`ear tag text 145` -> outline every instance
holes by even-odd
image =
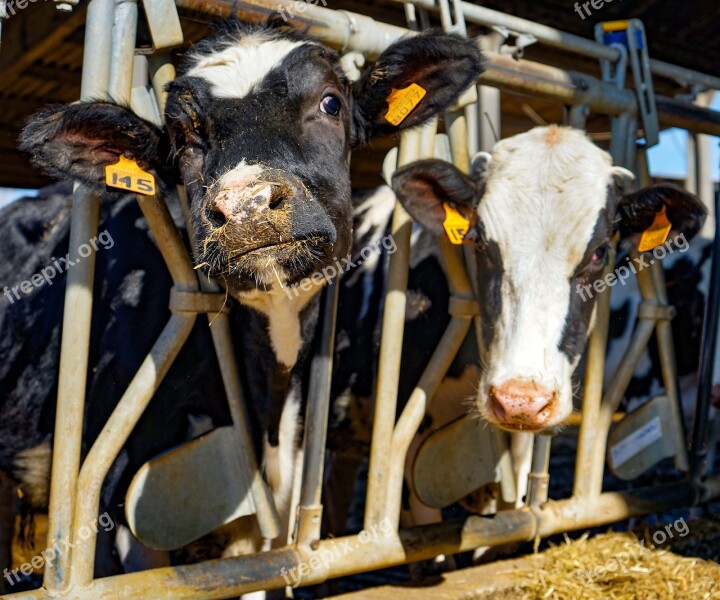
[[[443,225],[447,237],[452,244],[459,245],[463,243],[464,239],[471,227],[471,222],[466,218],[456,209],[446,202],[442,204],[445,211],[445,218]]]
[[[666,208],[664,205],[661,210],[656,214],[652,223],[642,234],[638,246],[638,252],[644,252],[649,251],[664,243],[667,238],[672,226],[666,215]]]
[[[144,195],[155,195],[156,192],[155,179],[153,175],[145,171],[139,166],[135,160],[127,158],[121,155],[118,162],[105,167],[105,181],[107,186]]]
[[[389,107],[385,119],[393,125],[398,126],[420,102],[426,94],[426,90],[417,84],[413,83],[406,88],[399,90],[393,89],[391,93],[386,99]]]

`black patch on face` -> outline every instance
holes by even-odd
[[[601,209],[593,233],[581,260],[570,280],[569,301],[565,324],[558,349],[565,354],[571,363],[578,357],[585,347],[587,341],[589,324],[597,293],[592,287],[593,283],[602,277],[603,273],[602,265],[596,269],[588,268],[593,254],[597,248],[608,241],[611,224],[611,219],[608,215],[608,209]],[[612,190],[608,190],[608,202],[614,202]],[[609,204],[611,212],[614,204]],[[583,295],[579,290],[586,290]]]
[[[486,239],[485,229],[483,223],[479,222],[476,227],[477,235],[477,240],[475,256],[477,267],[477,290],[481,316],[483,342],[485,350],[489,349],[494,337],[494,325],[498,320],[502,310],[502,283],[504,270],[500,250],[497,242]]]

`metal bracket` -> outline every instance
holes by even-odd
[[[230,313],[231,303],[225,293],[214,293],[183,291],[174,287],[171,289],[169,307],[172,312],[199,313]]]
[[[177,47],[183,45],[183,34],[176,6],[173,0],[154,0],[142,3],[144,10],[153,45],[155,51]]]
[[[503,42],[500,47],[499,52],[511,56],[517,60],[524,56],[524,49],[538,41],[534,35],[527,33],[517,32],[502,26],[493,26],[492,29],[503,37]],[[505,42],[513,36],[515,39],[515,45],[510,45]]]
[[[638,319],[651,320],[657,321],[664,320],[672,320],[676,314],[676,310],[674,306],[657,304],[649,302],[641,302],[638,309]]]
[[[595,29],[595,36],[598,43],[617,48],[624,47],[630,60],[637,99],[647,147],[655,146],[659,140],[659,124],[646,37],[643,23],[638,19],[598,23]],[[603,71],[603,77],[609,77],[617,83],[624,82],[624,70],[621,65],[613,69],[607,61],[601,61],[601,67]]]
[[[471,318],[480,314],[479,309],[479,305],[476,299],[472,298],[465,298],[457,296],[451,296],[448,309],[449,314],[454,317],[466,317]]]

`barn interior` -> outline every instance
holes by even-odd
[[[49,104],[75,101],[79,97],[83,54],[86,2],[61,5],[70,11],[58,10],[58,2],[28,2],[23,10],[11,2],[8,19],[3,23],[0,51],[0,187],[39,188],[51,182],[29,165],[27,157],[17,151],[17,138],[24,123],[31,113]],[[720,4],[704,0],[693,0],[679,4],[668,0],[645,0],[628,3],[618,0],[595,10],[589,4],[590,16],[564,0],[548,0],[541,3],[524,0],[489,0],[476,4],[590,39],[594,37],[594,24],[600,20],[609,21],[634,17],[642,20],[648,30],[649,57],[720,78],[720,29]],[[502,91],[502,128],[498,135],[505,137],[545,122],[563,123],[566,119],[563,107],[558,104]],[[403,2],[381,0],[312,0],[312,4],[325,5],[329,8],[360,13],[382,22],[405,27],[407,23]],[[524,58],[537,62],[600,77],[600,68],[597,60],[535,42],[524,49]],[[353,183],[358,189],[379,185],[382,157],[397,141],[391,138],[373,144],[372,148],[356,152],[353,158]],[[209,32],[216,17],[183,6],[202,7],[202,2],[181,4],[180,13],[185,39],[184,46],[173,51],[177,58],[193,42]],[[695,90],[685,82],[654,76],[655,94],[690,101]],[[586,128],[600,144],[609,139],[609,118],[604,115],[590,115]],[[489,28],[470,24],[471,35],[489,34]],[[433,23],[439,24],[437,13],[429,13]]]

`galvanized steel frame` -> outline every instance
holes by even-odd
[[[595,331],[589,343],[586,388],[577,462],[594,467],[578,474],[572,499],[546,502],[548,441],[536,444],[528,507],[501,512],[493,519],[478,517],[403,530],[384,539],[354,537],[319,540],[320,491],[332,352],[332,326],[337,293],[334,289],[325,302],[323,347],[316,365],[306,424],[306,454],[296,544],[270,552],[93,580],[94,538],[65,553],[47,567],[43,589],[6,596],[10,598],[225,598],[252,591],[285,587],[282,571],[313,564],[301,583],[318,583],[330,578],[486,546],[524,540],[607,523],[668,508],[693,505],[720,496],[720,478],[681,482],[623,493],[600,493],[606,435],[625,375],[618,375],[602,401],[602,378],[609,312],[609,295],[599,297]],[[192,328],[198,314],[218,309],[219,290],[199,283],[187,253],[160,197],[138,199],[170,270],[174,284],[171,319],[81,467],[80,452],[94,268],[94,260],[85,260],[68,273],[53,468],[48,546],[60,540],[77,541],[80,524],[93,520],[98,513],[100,488],[110,466]],[[473,322],[478,326],[477,307],[460,251],[444,243],[441,250],[450,275],[451,321],[428,366],[395,426],[395,410],[410,244],[411,219],[398,204],[391,227],[398,249],[392,256],[387,292],[365,524],[367,531],[386,519],[397,527],[404,455],[437,386]],[[577,107],[573,117],[579,125],[589,110],[617,116],[612,154],[627,164],[633,156],[627,134],[635,129],[636,102],[634,94],[588,76],[489,52],[488,67],[479,84],[526,94]],[[90,0],[81,99],[129,98],[137,5],[134,1]],[[313,36],[344,51],[354,50],[373,57],[409,30],[376,22],[365,16],[308,5],[302,16],[292,20]],[[500,24],[533,33],[543,41],[583,54],[614,61],[616,52],[584,39],[463,2],[456,2],[467,20]],[[239,449],[247,452],[251,445],[226,316],[221,314],[212,329],[238,434]],[[660,122],[720,136],[720,114],[675,100],[658,98]],[[71,248],[76,248],[97,233],[99,200],[83,188],[77,187],[72,217]],[[455,165],[468,170],[468,105],[475,99],[470,95],[446,116]],[[436,122],[402,135],[398,164],[432,155]],[[164,106],[163,84],[175,76],[166,50],[159,49],[149,62],[160,109]],[[261,527],[270,538],[278,524],[265,484],[257,480],[253,487]],[[669,324],[660,309],[656,315],[665,384],[675,378]],[[661,267],[643,272],[639,281],[645,301],[666,308]],[[710,87],[720,87],[720,80],[653,60],[654,73]],[[240,19],[259,22],[283,3],[273,0],[247,0],[234,8]],[[222,0],[176,0],[178,7],[229,16],[233,3]],[[642,321],[627,360],[634,364],[647,334]],[[417,0],[416,7],[437,9],[436,0]],[[248,467],[259,476],[255,459],[249,453]],[[677,466],[687,468],[687,455],[680,455]],[[348,556],[340,549],[348,544],[356,549]],[[333,561],[317,560],[324,553],[332,553]]]

